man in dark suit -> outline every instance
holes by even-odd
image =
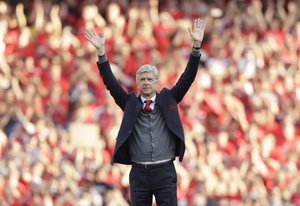
[[[98,52],[99,60],[97,63],[99,71],[104,83],[118,106],[123,110],[124,114],[118,135],[114,152],[111,163],[118,163],[132,165],[130,173],[130,186],[131,204],[135,206],[152,206],[152,196],[154,195],[158,206],[173,206],[177,205],[177,177],[173,161],[177,155],[181,163],[185,150],[184,133],[177,106],[187,92],[195,78],[197,73],[200,56],[200,47],[203,39],[205,27],[205,20],[195,18],[192,31],[189,31],[193,46],[186,68],[173,88],[164,88],[159,92],[157,91],[158,83],[158,72],[155,66],[146,64],[140,67],[136,73],[136,81],[139,94],[131,93],[127,93],[118,82],[111,70],[109,62],[105,53],[105,36],[99,35],[93,30],[86,31],[85,36],[96,48]]]

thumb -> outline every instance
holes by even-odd
[[[190,28],[188,26],[188,31],[191,39],[194,41],[195,41],[195,39],[193,34]]]
[[[189,33],[191,36],[191,31],[189,27],[187,27]]]
[[[188,26],[188,31],[191,38],[192,38],[193,40],[192,33],[189,27]]]

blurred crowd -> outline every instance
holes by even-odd
[[[222,1],[188,0],[143,1],[133,0],[67,0],[63,1],[49,0],[0,1],[0,206],[76,206],[125,206],[130,204],[128,177],[130,166],[109,164],[122,115],[102,83],[97,70],[97,53],[83,36],[86,29],[95,28],[97,32],[105,34],[107,52],[114,73],[126,91],[135,91],[135,71],[141,64],[150,63],[156,65],[159,70],[160,87],[172,87],[185,67],[192,45],[188,32],[192,25],[192,18],[206,18],[207,23],[205,37],[201,51],[202,55],[197,78],[179,108],[185,131],[187,149],[183,163],[175,162],[178,174],[178,206],[232,205],[259,206],[300,206],[300,20],[299,15],[300,1],[276,0],[230,0]],[[69,128],[74,123],[98,126],[101,135],[94,146],[82,147],[74,144]],[[88,132],[79,140],[83,144],[90,141]]]

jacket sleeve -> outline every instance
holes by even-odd
[[[187,65],[184,71],[181,75],[174,87],[171,90],[173,96],[177,102],[178,103],[182,100],[184,96],[187,92],[192,84],[196,76],[198,68],[200,57],[200,52],[195,52],[194,49],[190,55]]]
[[[106,61],[98,61],[97,64],[99,72],[106,87],[110,94],[114,99],[117,105],[123,110],[124,110],[126,103],[126,101],[129,95],[127,93],[122,87],[119,83],[117,79],[115,77],[111,69],[109,62],[106,57]]]

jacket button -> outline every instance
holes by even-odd
[[[129,135],[132,131],[130,131],[132,130],[128,131]]]

